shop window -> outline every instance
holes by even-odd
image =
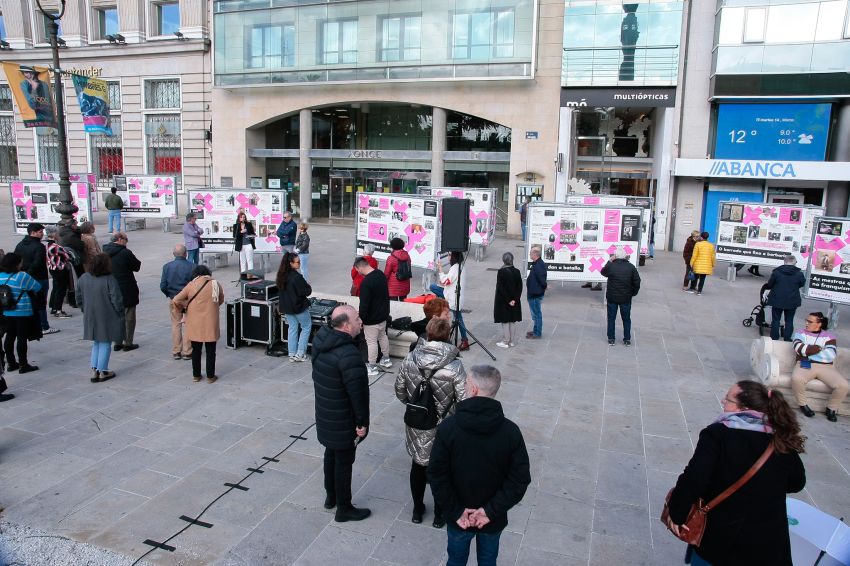
[[[168,3],[155,4],[155,18],[156,34],[162,36],[168,36],[172,35],[179,30],[180,24],[180,10],[178,2],[170,2]]]
[[[146,157],[148,174],[176,175],[179,181],[182,172],[181,145],[181,118],[179,114],[147,114],[145,119]]]
[[[295,66],[295,25],[265,25],[251,28],[249,36],[250,43],[246,50],[248,57],[247,66],[251,68],[274,68]]]
[[[8,85],[0,85],[0,181],[6,182],[19,177],[14,117],[11,96],[11,90]]]
[[[457,59],[483,59],[512,57],[514,42],[514,10],[495,10],[493,11],[455,14],[453,22],[452,43],[452,58]]]
[[[577,134],[577,150],[579,156],[592,157],[608,156],[650,158],[651,139],[654,109],[630,108],[617,108],[606,112],[601,109],[583,111],[579,113],[576,126]]]
[[[180,80],[176,79],[156,79],[145,81],[144,98],[145,108],[150,109],[179,109],[181,105]]]
[[[36,139],[39,171],[39,175],[49,172],[60,171],[59,161],[60,161],[59,155],[58,134],[57,130],[50,128],[37,128]]]
[[[385,62],[418,60],[421,56],[421,16],[417,15],[401,16],[383,18],[380,23],[381,27],[380,50],[380,60]]]
[[[478,117],[449,111],[447,115],[447,151],[476,151],[509,152],[511,145],[511,129]]]
[[[320,43],[320,59],[323,64],[357,63],[357,27],[358,23],[356,19],[350,20],[330,21],[322,23]]]
[[[116,6],[97,8],[94,11],[94,23],[96,27],[97,34],[94,39],[103,40],[109,35],[114,35],[120,33],[120,28],[118,16],[118,11]]]

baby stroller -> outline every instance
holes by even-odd
[[[766,313],[767,299],[770,291],[765,283],[760,290],[760,303],[753,308],[749,317],[742,321],[743,326],[748,327],[752,327],[754,320],[759,331],[759,336],[764,336],[765,333],[770,334],[771,323],[766,320]],[[780,333],[783,333],[784,325],[780,325]]]

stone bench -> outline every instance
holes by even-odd
[[[752,369],[759,381],[769,388],[781,391],[792,406],[797,406],[791,387],[791,375],[796,363],[796,356],[791,342],[779,341],[774,341],[767,337],[762,337],[752,341],[750,352],[750,360]],[[817,412],[822,412],[825,408],[831,389],[819,380],[815,379],[808,383],[807,388],[808,405]],[[834,367],[845,377],[850,376],[850,348],[839,348]],[[850,416],[850,395],[838,410],[839,414]]]

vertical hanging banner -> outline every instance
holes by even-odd
[[[72,79],[81,111],[85,133],[101,133],[107,135],[112,135],[109,104],[108,85],[105,80],[75,74],[71,74]]]
[[[54,102],[50,86],[50,73],[47,68],[26,66],[8,62],[2,62],[9,86],[13,94],[25,127],[46,127],[57,128],[57,123],[55,115]]]

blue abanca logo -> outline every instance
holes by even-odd
[[[763,178],[796,178],[797,176],[792,163],[788,162],[752,161],[716,161],[712,166],[710,170],[709,176],[723,176],[740,177]]]

